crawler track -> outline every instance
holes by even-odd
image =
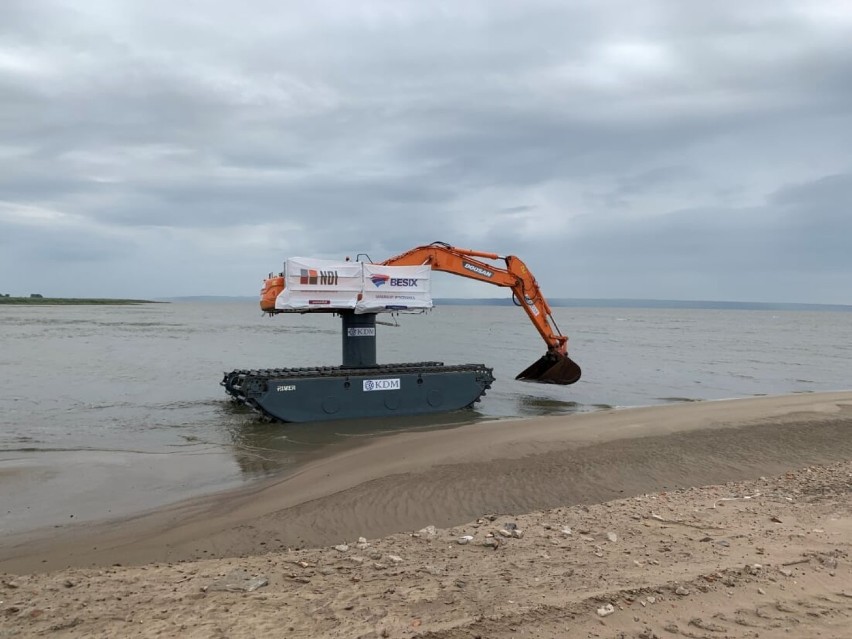
[[[445,366],[442,362],[428,361],[426,362],[389,364],[363,368],[319,367],[260,369],[239,369],[225,373],[220,383],[235,402],[248,406],[267,420],[277,422],[287,422],[291,421],[271,412],[264,400],[274,388],[300,381],[310,381],[342,379],[346,388],[353,384],[359,384],[366,378],[401,376],[420,378],[425,375],[432,379],[443,374],[470,374],[481,386],[481,391],[467,405],[477,402],[494,380],[492,370],[482,364],[466,364]]]

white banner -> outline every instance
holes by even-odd
[[[276,309],[288,310],[354,309],[362,288],[363,277],[361,264],[356,262],[344,262],[295,257],[285,261],[285,287],[276,300]]]
[[[358,314],[384,312],[413,311],[432,308],[431,289],[431,270],[429,266],[386,266],[355,262],[341,262],[298,257],[285,260],[285,289],[276,297],[275,308],[279,310],[301,311],[320,310],[355,310]]]
[[[364,263],[363,268],[363,286],[361,298],[356,305],[356,313],[372,313],[427,309],[432,308],[431,289],[431,270],[430,266],[387,266]]]

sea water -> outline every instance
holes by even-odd
[[[402,429],[451,428],[475,420],[567,414],[607,408],[843,389],[852,383],[852,313],[787,311],[558,308],[554,319],[569,339],[570,356],[584,368],[581,382],[565,387],[515,381],[513,377],[545,352],[545,345],[520,308],[500,306],[441,306],[424,315],[398,317],[398,326],[378,326],[378,360],[383,363],[434,360],[450,363],[483,363],[494,368],[495,384],[474,410],[428,418],[291,425],[262,423],[252,412],[232,404],[219,384],[224,372],[232,369],[340,364],[340,320],[332,316],[262,316],[254,302],[211,302],[113,306],[0,307],[0,533],[131,514],[198,494],[231,487],[293,469],[297,464],[340,447]]]

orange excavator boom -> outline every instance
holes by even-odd
[[[552,316],[551,310],[534,277],[522,260],[515,256],[501,256],[497,254],[456,247],[442,242],[434,242],[431,244],[417,247],[381,262],[387,266],[429,265],[432,270],[442,271],[512,289],[514,303],[523,309],[548,346],[545,355],[519,374],[516,379],[566,385],[580,380],[581,368],[567,356],[568,338],[561,333]],[[497,266],[481,260],[502,260],[506,266]]]

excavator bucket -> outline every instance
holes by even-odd
[[[549,352],[515,377],[516,379],[531,382],[569,385],[578,381],[581,376],[581,367],[568,357],[557,352]]]

